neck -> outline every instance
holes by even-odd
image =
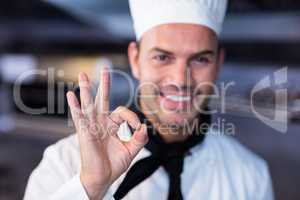
[[[148,110],[146,107],[146,105],[141,101],[140,103],[142,112],[145,116],[151,123],[155,129],[159,134],[163,140],[167,143],[180,142],[185,141],[189,136],[189,134],[184,134],[184,132],[183,128],[177,129],[175,130],[169,127],[165,124],[164,124],[159,120],[157,116],[152,114],[148,114],[148,113],[143,111]]]

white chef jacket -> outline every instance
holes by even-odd
[[[274,199],[271,179],[266,162],[236,141],[233,137],[225,135],[210,129],[207,135],[202,143],[191,148],[189,155],[184,158],[184,169],[181,175],[181,188],[183,196],[185,200],[270,200]],[[44,153],[43,158],[38,167],[31,173],[25,193],[24,200],[88,200],[88,197],[79,177],[80,169],[80,157],[78,140],[76,135],[72,135],[47,148]],[[168,176],[163,167],[159,167],[153,174],[131,190],[124,198],[127,200],[140,200],[167,199],[169,183]],[[106,200],[111,200],[114,193],[124,177],[126,172],[112,184],[104,198]],[[150,155],[150,152],[144,148],[138,154],[131,164],[133,164],[138,160]]]

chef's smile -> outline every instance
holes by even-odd
[[[188,112],[188,110],[193,105],[193,101],[197,98],[194,98],[194,94],[198,95],[193,92],[193,88],[188,88],[184,90],[182,90],[174,85],[169,85],[161,87],[157,93],[158,95],[157,102],[163,110],[167,111],[176,112]]]

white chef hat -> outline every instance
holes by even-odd
[[[207,27],[214,31],[218,35],[220,34],[227,6],[227,0],[129,0],[130,7],[131,13],[133,19],[135,32],[137,40],[140,40],[143,34],[152,28],[156,26],[164,24],[177,23],[185,23],[202,25]]]

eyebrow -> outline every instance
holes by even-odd
[[[203,50],[203,51],[195,53],[190,57],[193,58],[206,55],[215,55],[215,52],[212,50]],[[163,53],[169,55],[173,55],[173,53],[169,51],[156,47],[153,48],[149,51],[155,51]]]
[[[202,56],[209,55],[214,56],[215,54],[216,53],[212,50],[205,50],[200,52],[199,52],[192,55],[191,58],[192,59]]]
[[[149,51],[153,52],[152,51],[160,52],[165,54],[172,55],[173,53],[169,51],[156,47],[153,48]]]

